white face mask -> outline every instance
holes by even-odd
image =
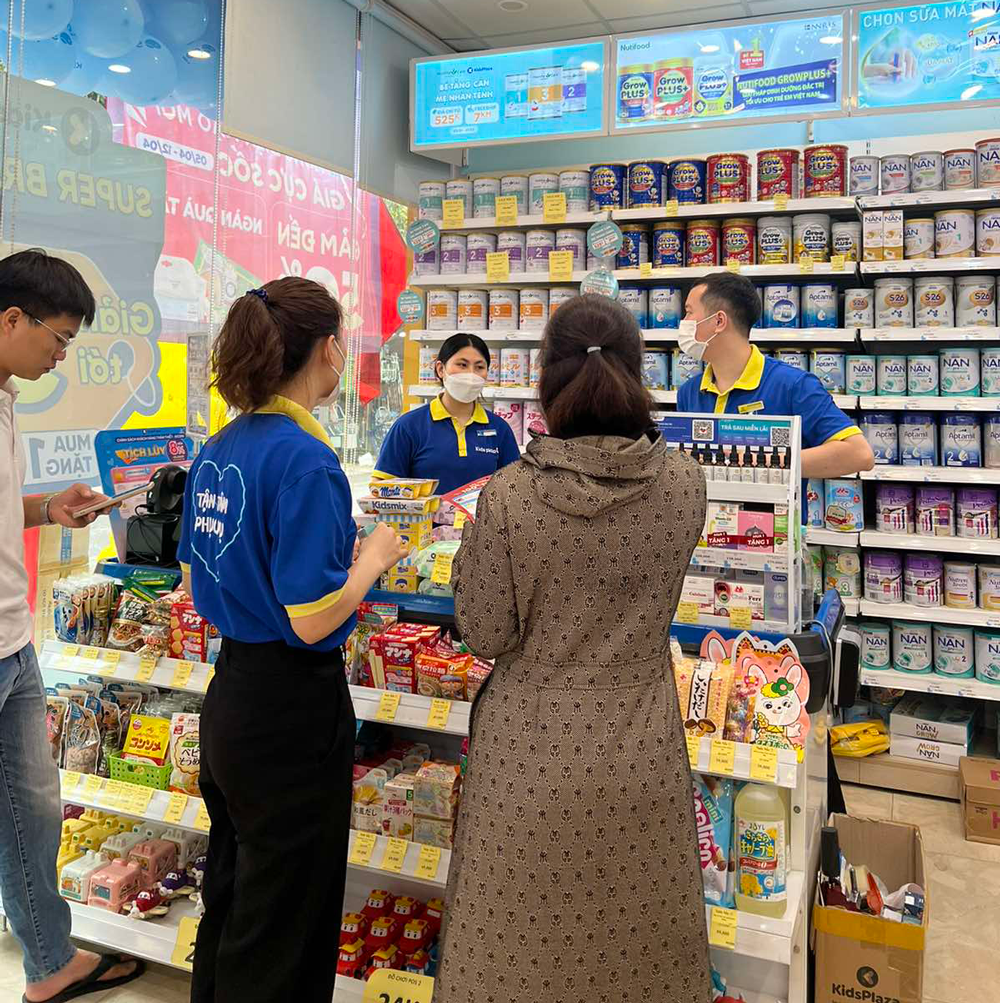
[[[343,351],[335,340],[334,345],[341,357],[343,365],[340,371],[331,365],[331,369],[337,374],[338,380],[336,387],[327,395],[318,402],[317,406],[322,407],[328,406],[336,401],[341,391],[343,375],[346,370],[347,361]]]
[[[454,374],[445,374],[443,382],[445,391],[455,400],[464,403],[471,403],[480,397],[486,385],[486,379],[471,373],[456,373]]]
[[[708,320],[714,319],[716,315],[714,314],[699,321],[688,319],[681,320],[678,329],[678,343],[681,350],[687,355],[697,361],[701,361],[710,342],[717,336],[718,332],[712,335],[707,341],[701,342],[697,340],[697,332],[698,326]]]

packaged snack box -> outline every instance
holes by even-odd
[[[190,600],[173,603],[170,613],[170,653],[171,657],[206,663],[215,663],[221,642],[216,628],[198,614]]]
[[[449,850],[453,846],[454,821],[450,819],[446,820],[414,816],[414,828],[413,841],[422,844],[436,846]]]
[[[411,773],[401,773],[386,783],[384,794],[382,829],[383,835],[411,840],[414,838],[414,825],[413,794],[416,777]]]
[[[425,696],[458,700],[466,700],[466,682],[468,673],[473,663],[473,656],[469,654],[442,655],[421,650],[416,656],[417,692]]]
[[[362,831],[380,833],[382,829],[383,808],[387,776],[384,770],[372,769],[361,778],[353,781],[352,828]]]
[[[415,816],[426,818],[449,820],[454,818],[458,803],[461,778],[461,771],[459,765],[437,762],[427,762],[418,770],[415,777],[413,803]]]
[[[195,713],[174,713],[171,719],[170,742],[170,759],[172,770],[169,785],[170,790],[200,797],[199,783],[200,763],[200,715]]]

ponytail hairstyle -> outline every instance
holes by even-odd
[[[551,434],[564,439],[593,435],[611,435],[637,439],[652,427],[652,399],[642,382],[642,342],[640,329],[633,315],[616,300],[597,294],[585,294],[566,301],[549,319],[543,335],[539,397]]]
[[[333,335],[340,341],[343,316],[341,306],[320,283],[299,277],[288,277],[268,282],[258,289],[251,290],[233,302],[213,347],[212,364],[214,375],[212,383],[229,406],[243,413],[255,412],[302,370],[310,359],[317,343]]]
[[[483,357],[488,369],[491,359],[490,351],[484,340],[478,335],[462,332],[458,332],[445,340],[442,344],[435,362],[440,362],[444,367],[451,358],[463,349],[470,347],[477,351]],[[443,379],[439,376],[438,381],[443,384]]]

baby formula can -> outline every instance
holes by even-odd
[[[549,172],[536,172],[528,175],[528,212],[532,215],[542,215],[544,207],[544,195],[558,192],[559,179],[557,174]]]
[[[904,569],[904,592],[905,600],[908,604],[925,607],[941,605],[943,596],[943,561],[938,555],[916,554],[906,554]]]
[[[915,517],[914,492],[911,485],[878,484],[876,492],[876,524],[879,532],[903,535],[914,533]]]
[[[563,109],[562,66],[538,66],[528,69],[527,118],[531,120],[548,119],[561,117]]]
[[[986,629],[976,629],[974,633],[975,655],[975,673],[977,680],[981,682],[1000,683],[1000,632]]]
[[[876,359],[876,371],[877,393],[881,396],[905,396],[907,383],[907,362],[905,356],[897,355],[878,355]]]
[[[798,285],[782,285],[769,285],[764,287],[762,296],[763,316],[763,326],[768,329],[775,328],[799,328],[800,292]]]
[[[989,564],[981,564],[978,568],[978,578],[980,602],[981,608],[991,610],[1000,610],[1000,567]]]
[[[774,356],[776,360],[790,366],[803,372],[809,372],[809,355],[807,351],[799,349],[786,349],[782,348],[775,351]]]
[[[420,183],[418,187],[418,215],[420,219],[428,219],[438,221],[443,220],[443,211],[442,204],[446,191],[446,183],[442,181],[426,181]]]
[[[845,392],[846,385],[845,354],[842,349],[830,348],[816,348],[811,351],[811,372],[818,377],[821,383],[830,393],[841,394]]]
[[[554,287],[550,289],[549,298],[549,313],[550,319],[559,307],[563,305],[571,299],[575,298],[579,293],[577,289],[570,287]]]
[[[686,239],[687,234],[686,223],[682,220],[668,220],[655,223],[653,229],[652,261],[653,267],[675,266],[682,267],[685,261]]]
[[[859,261],[861,257],[861,248],[862,238],[861,223],[852,221],[838,221],[831,224],[831,255],[844,257],[845,261]]]
[[[878,157],[870,156],[858,156],[850,158],[850,195],[857,196],[877,195],[879,191],[880,167]]]
[[[856,395],[874,395],[876,391],[876,372],[875,357],[868,355],[848,355],[845,360],[846,382],[846,393]]]
[[[628,181],[627,188],[629,208],[637,208],[660,205],[662,196],[663,178],[667,164],[658,160],[640,160],[628,164]]]
[[[718,220],[709,219],[689,220],[687,227],[687,254],[686,265],[691,266],[716,266],[720,264],[720,226]]]
[[[945,606],[952,608],[975,609],[977,605],[977,569],[975,564],[955,561],[947,561],[944,565],[944,580],[945,584],[944,599]]]
[[[893,465],[899,463],[899,446],[898,427],[894,415],[890,412],[865,412],[861,419],[861,429],[875,456],[876,465]]]
[[[757,152],[757,199],[761,201],[770,200],[780,194],[793,198],[799,198],[799,151],[795,149],[774,149]]]
[[[758,262],[762,264],[789,264],[792,259],[792,223],[790,218],[786,216],[761,217],[757,223]]]
[[[971,467],[982,467],[982,455],[981,432],[978,415],[965,412],[951,414],[946,414],[941,417],[940,433],[942,462],[944,466]]]
[[[680,288],[671,286],[659,286],[649,288],[648,299],[649,327],[653,329],[677,329],[684,310],[682,292]]]
[[[984,257],[1000,256],[1000,210],[994,209],[984,209],[976,212],[976,255]]]
[[[440,274],[465,274],[467,269],[467,241],[464,235],[444,233],[440,239],[440,257],[441,261]]]
[[[505,347],[500,351],[501,367],[500,386],[510,388],[528,386],[529,380],[529,367],[530,363],[529,352],[527,348],[513,347]]]
[[[809,478],[806,484],[806,521],[808,526],[822,529],[825,525],[825,490],[823,480],[818,478]]]
[[[820,213],[795,215],[792,220],[793,232],[793,254],[796,261],[808,254],[814,262],[829,262],[831,219],[829,215]]]
[[[751,218],[731,218],[723,221],[720,229],[721,245],[721,257],[724,262],[737,261],[742,264],[753,265],[756,260],[756,221]]]
[[[944,184],[946,190],[968,190],[976,188],[976,151],[972,149],[957,149],[944,152]]]
[[[590,173],[590,211],[599,211],[603,209],[624,208],[626,184],[626,165],[618,163],[591,164]]]
[[[520,289],[520,329],[525,330],[536,330],[544,327],[549,315],[549,294],[547,289]]]
[[[908,277],[891,276],[875,280],[875,327],[913,327],[914,317],[913,294],[913,280]]]
[[[995,489],[985,488],[959,488],[956,497],[956,528],[958,537],[978,539],[996,539],[998,535],[997,510],[997,493]],[[980,584],[982,594],[982,580]]]
[[[838,299],[836,287],[832,284],[807,284],[802,287],[801,296],[801,303],[802,325],[807,328],[837,328],[837,315]]]
[[[996,287],[991,277],[977,276],[960,276],[956,279],[955,306],[956,326],[964,327],[968,326],[995,327],[997,323],[996,300]]]
[[[804,194],[806,198],[825,197],[844,197],[847,193],[848,148],[838,143],[806,147],[803,152]]]
[[[501,177],[499,183],[499,194],[503,196],[512,196],[516,199],[518,214],[529,214],[529,180],[527,175],[512,174]],[[493,214],[495,216],[495,204]]]
[[[824,554],[824,572],[827,589],[834,589],[844,598],[860,598],[862,589],[861,582],[861,565],[858,553],[855,549],[827,546],[823,548]]]
[[[573,255],[573,270],[582,270],[586,267],[587,245],[587,230],[570,228],[556,230],[556,250],[570,250]]]
[[[748,156],[738,153],[726,153],[709,156],[707,160],[707,200],[710,204],[746,202],[750,200],[750,165]]]
[[[631,124],[651,119],[653,112],[653,80],[654,68],[652,64],[635,64],[619,69],[617,84],[617,121]]]
[[[989,469],[995,469],[1000,468],[1000,415],[985,415],[983,423],[984,453],[984,466]]]
[[[980,365],[978,348],[947,348],[940,350],[941,372],[941,396],[980,396]]]
[[[427,330],[455,330],[457,325],[457,291],[444,289],[432,289],[427,292],[426,302]]]
[[[487,329],[488,313],[488,295],[485,290],[471,289],[463,289],[458,292],[457,327],[463,330],[481,331]]]
[[[930,673],[933,669],[932,631],[931,624],[894,621],[892,631],[893,669],[897,671],[918,674]]]
[[[955,537],[955,497],[953,489],[945,487],[918,486],[916,490],[915,507],[915,525],[916,535],[926,536]]]
[[[691,378],[700,378],[703,370],[703,363],[689,356],[679,348],[672,351],[671,362],[671,389],[676,390]]]
[[[864,528],[863,502],[860,481],[851,479],[827,479],[826,484],[826,525],[829,530],[844,532],[859,531]]]
[[[1000,138],[989,138],[976,142],[976,164],[977,184],[979,188],[1000,187]]]
[[[974,633],[973,628],[942,625],[934,625],[933,631],[934,671],[951,678],[970,678],[975,674],[974,653]]]
[[[633,224],[622,225],[623,243],[617,257],[617,268],[639,268],[641,264],[649,262],[649,232],[645,226]]]
[[[501,231],[496,236],[496,251],[508,253],[509,273],[524,273],[526,263],[526,234],[521,231]]]
[[[939,387],[939,372],[938,357],[934,355],[910,355],[907,360],[907,392],[909,396],[937,396]]]
[[[435,367],[438,351],[434,346],[428,345],[421,345],[419,350],[418,363],[418,383],[422,385],[431,385],[436,383]]]
[[[869,601],[881,603],[897,603],[902,601],[903,591],[903,560],[899,553],[891,551],[866,550],[864,556],[865,573],[864,598]]]
[[[667,390],[669,386],[669,352],[665,349],[649,348],[643,353],[642,368],[642,376],[643,384],[647,389],[660,390]]]
[[[418,252],[414,253],[414,275],[419,276],[437,275],[440,274],[440,263],[439,248],[435,247],[423,253]]]
[[[927,276],[919,275],[914,278],[914,318],[916,327],[953,327],[955,318],[954,309],[954,282],[951,276]]]
[[[633,314],[640,329],[648,329],[648,294],[646,288],[638,285],[624,284],[619,287],[618,301]]]
[[[880,158],[880,178],[882,195],[900,194],[910,192],[910,158],[904,154],[894,154]]]
[[[845,290],[844,299],[844,327],[849,328],[873,328],[875,315],[874,306],[874,291],[870,289],[863,289],[854,288]]]
[[[529,387],[533,388],[537,388],[539,384],[541,372],[541,348],[533,348],[529,350]]]
[[[466,271],[470,274],[485,274],[487,269],[486,254],[497,252],[498,238],[496,234],[475,232],[469,234],[467,238],[467,252]]]
[[[925,151],[909,156],[910,191],[914,192],[941,191],[944,186],[944,154],[938,151]]]
[[[671,162],[668,166],[668,190],[669,200],[675,200],[681,204],[703,204],[706,200],[707,162],[702,159],[682,159]]]
[[[861,641],[861,662],[862,668],[870,671],[889,670],[891,666],[891,632],[888,623],[872,622],[865,622],[860,625]]]
[[[561,171],[558,176],[558,190],[566,195],[567,212],[587,212],[590,204],[590,169],[584,169]]]
[[[689,58],[680,58],[660,60],[655,63],[653,69],[653,119],[660,120],[678,118],[686,118],[691,114],[694,79],[694,62]]]
[[[460,199],[463,203],[463,214],[467,219],[472,217],[474,208],[473,183],[471,179],[465,178],[459,178],[446,181],[446,199],[451,200]]]
[[[956,258],[973,257],[975,252],[975,214],[973,210],[961,209],[949,209],[935,213],[935,257],[940,258]]]
[[[489,330],[494,331],[510,331],[517,330],[519,322],[519,292],[514,289],[490,289],[489,294]]]
[[[495,199],[501,192],[501,183],[499,179],[494,177],[480,177],[473,179],[473,208],[472,212],[473,218],[493,218],[496,214]]]
[[[935,222],[933,218],[915,218],[905,220],[903,229],[904,259],[931,259],[935,257]]]
[[[937,431],[932,414],[921,412],[907,412],[900,417],[899,434],[901,464],[907,466],[938,466]]]
[[[555,242],[555,234],[550,230],[529,230],[526,234],[526,251],[525,272],[530,273],[547,273],[549,269],[549,254],[556,249]]]

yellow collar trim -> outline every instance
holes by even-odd
[[[758,388],[762,378],[764,366],[764,356],[754,344],[751,348],[751,354],[743,371],[730,390],[740,389],[751,390]],[[720,392],[715,383],[711,365],[707,365],[702,377],[700,390],[710,392],[718,395]]]
[[[280,414],[289,417],[305,432],[332,449],[332,445],[324,428],[314,417],[311,413],[297,403],[284,397],[275,395],[267,404],[257,410],[257,414]]]
[[[430,404],[430,411],[432,420],[436,421],[450,419],[458,423],[456,419],[446,409],[440,397],[435,397]],[[488,424],[489,420],[485,410],[477,401],[470,423]]]

